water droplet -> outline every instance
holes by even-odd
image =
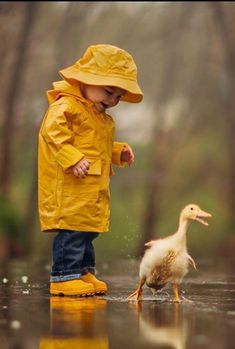
[[[22,293],[25,294],[29,294],[29,290],[23,290]]]
[[[227,314],[230,315],[235,315],[235,311],[228,311]]]
[[[20,321],[16,320],[13,320],[11,323],[11,328],[18,330],[21,326],[21,325]]]
[[[28,281],[28,277],[26,276],[22,276],[21,279],[23,283],[27,283]]]

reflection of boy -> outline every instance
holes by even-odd
[[[137,83],[137,69],[132,57],[129,53],[117,47],[110,45],[95,45],[88,47],[83,57],[73,65],[59,72],[64,80],[54,83],[54,89],[48,92],[49,107],[44,117],[39,134],[38,172],[39,206],[39,214],[42,231],[55,231],[59,234],[54,237],[53,248],[53,262],[50,280],[50,293],[57,295],[92,295],[96,293],[106,293],[107,285],[95,277],[95,254],[92,242],[100,233],[108,231],[110,214],[110,206],[109,177],[113,173],[111,163],[123,168],[127,162],[130,166],[134,160],[134,155],[131,148],[128,144],[114,141],[115,126],[112,117],[105,113],[107,109],[115,106],[121,101],[136,103],[141,102],[143,95]]]
[[[82,299],[73,297],[56,297],[50,296],[50,333],[41,337],[40,340],[39,349],[109,349],[109,340],[107,330],[107,300],[94,297],[87,297]]]

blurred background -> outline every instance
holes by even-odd
[[[47,107],[46,90],[51,89],[53,81],[61,80],[57,70],[67,67],[79,59],[89,45],[103,43],[119,46],[132,54],[138,67],[138,81],[144,93],[144,101],[136,105],[123,102],[110,111],[116,123],[116,140],[129,142],[135,153],[134,166],[115,170],[116,175],[111,178],[111,213],[110,232],[96,240],[97,258],[105,262],[113,259],[138,258],[143,254],[144,242],[171,234],[177,230],[180,211],[187,203],[195,203],[213,215],[208,228],[196,222],[192,223],[187,234],[189,252],[195,258],[212,259],[235,266],[235,95],[235,3],[229,2],[81,2],[60,1],[46,2],[1,2],[0,4],[0,60],[1,64],[0,131],[0,260],[7,260],[17,258],[50,258],[53,234],[41,233],[39,223],[37,207],[37,140],[39,127]]]

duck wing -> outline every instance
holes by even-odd
[[[197,269],[197,267],[195,262],[192,257],[191,257],[188,253],[187,256],[189,263],[193,266],[196,271]]]
[[[167,283],[170,277],[172,276],[171,267],[175,260],[178,254],[176,251],[172,250],[171,249],[163,259],[161,264],[153,268],[150,274],[147,278],[146,281],[146,285],[151,288],[153,288],[157,290],[159,290],[164,287]]]

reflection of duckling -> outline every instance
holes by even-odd
[[[180,314],[179,304],[176,303],[168,309],[166,306],[162,307],[158,304],[154,304],[153,306],[143,310],[138,304],[138,318],[140,334],[149,342],[155,345],[160,346],[166,346],[170,348],[179,349],[186,349],[187,333],[187,323],[185,318],[183,314]]]
[[[145,283],[149,287],[154,290],[160,290],[169,283],[173,283],[174,301],[181,302],[178,291],[178,287],[184,277],[188,271],[188,264],[191,263],[196,270],[195,262],[187,252],[186,241],[186,233],[190,220],[196,220],[205,225],[209,225],[204,219],[211,217],[211,214],[208,213],[201,210],[200,207],[194,204],[188,204],[181,212],[179,222],[179,226],[177,232],[172,235],[165,238],[151,241],[145,244],[146,246],[150,247],[145,253],[140,264],[139,274],[140,278],[139,286],[136,291],[129,296],[128,299],[138,300],[142,298],[142,289]]]
[[[50,335],[41,337],[39,349],[52,349],[56,348],[67,349],[95,349],[99,348],[104,349],[109,349],[109,342],[107,334],[106,313],[105,315],[107,301],[103,299],[93,298],[89,298],[85,299],[68,297],[50,297],[51,319],[51,331]]]

